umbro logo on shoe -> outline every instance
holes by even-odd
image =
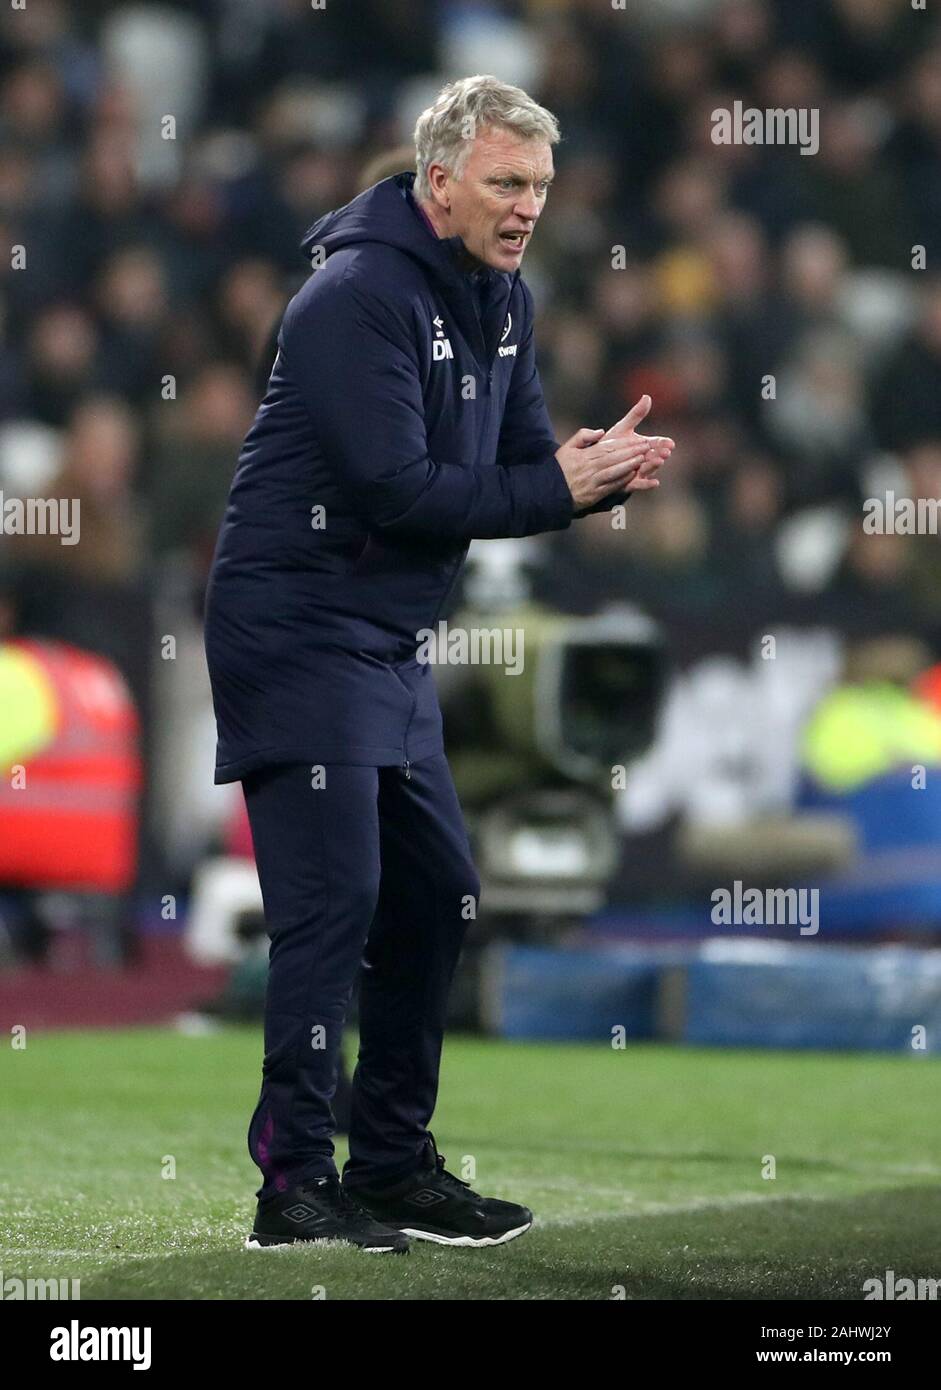
[[[432,1189],[422,1189],[410,1195],[406,1198],[407,1203],[423,1208],[427,1208],[447,1200],[446,1195]]]
[[[311,1207],[299,1203],[283,1211],[283,1216],[292,1222],[299,1223],[317,1215],[317,1212]]]

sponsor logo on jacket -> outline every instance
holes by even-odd
[[[501,338],[501,345],[498,350],[498,354],[502,357],[513,356],[517,355],[517,344],[503,346],[512,328],[512,315],[508,314],[506,323]]]
[[[432,345],[433,361],[440,361],[454,358],[454,353],[450,341],[445,335],[441,316],[436,316],[433,321],[436,330]]]

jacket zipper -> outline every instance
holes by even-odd
[[[412,701],[412,708],[406,726],[403,738],[403,745],[404,759],[402,765],[406,780],[411,780],[410,763],[408,756],[408,734],[417,706],[417,696],[410,688],[394,668],[392,668],[396,677],[408,692]]]
[[[408,757],[407,740],[408,730],[412,721],[417,703],[417,696],[412,694],[412,710],[407,724],[403,742],[405,755],[402,767],[406,780],[411,780],[410,761]],[[487,382],[486,387],[487,393],[486,418],[484,432],[488,424],[492,408],[492,397],[493,365],[496,355],[496,350],[487,365]],[[439,603],[438,608],[439,613],[452,588],[457,571],[463,562],[463,555],[455,567],[455,571],[447,591]],[[478,321],[481,331],[481,339],[483,342],[483,326],[478,314]],[[484,350],[486,354],[487,345],[484,341]]]

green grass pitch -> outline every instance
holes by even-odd
[[[81,1298],[238,1299],[641,1299],[862,1298],[864,1279],[875,1276],[941,1277],[941,1063],[932,1057],[768,1052],[637,1046],[617,1051],[603,1045],[534,1045],[451,1038],[446,1045],[435,1134],[453,1172],[472,1155],[478,1190],[531,1204],[537,1221],[530,1233],[505,1247],[488,1250],[448,1249],[417,1243],[406,1258],[367,1256],[335,1245],[248,1252],[241,1247],[253,1213],[257,1175],[245,1148],[244,1129],[257,1096],[261,1035],[254,1029],[229,1028],[200,1038],[161,1030],[32,1034],[25,1049],[0,1053],[0,1269],[5,1277],[81,1278]],[[774,1180],[762,1177],[763,1159],[775,1159]]]

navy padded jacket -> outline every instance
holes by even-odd
[[[460,266],[461,238],[436,238],[411,199],[413,172],[382,180],[312,226],[301,246],[317,268],[285,309],[268,388],[239,456],[207,588],[205,638],[218,732],[215,782],[233,781],[261,765],[290,762],[400,765],[442,750],[442,727],[432,668],[417,659],[418,632],[434,627],[474,538],[517,537],[566,528],[576,513],[560,464],[535,362],[532,297],[519,272],[484,271],[487,310],[481,321],[474,279]]]

